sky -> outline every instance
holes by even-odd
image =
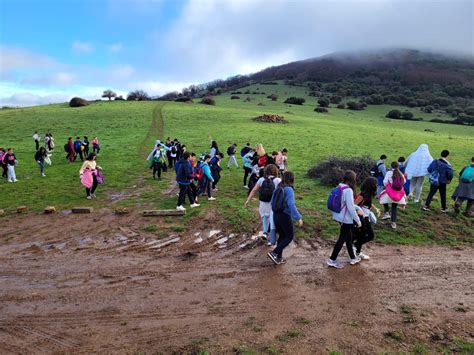
[[[125,96],[131,90],[141,89],[153,96],[184,88],[190,85],[259,71],[267,67],[343,51],[374,50],[382,48],[409,48],[474,57],[474,0],[377,0],[367,1],[345,0],[82,0],[0,0],[0,106],[27,106],[68,101],[73,95],[96,100],[106,88]]]

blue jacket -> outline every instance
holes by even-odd
[[[452,180],[453,178],[453,171],[451,166],[447,161],[442,158],[441,158],[437,160],[433,160],[432,162],[428,167],[428,171],[429,173],[433,173],[434,171],[438,171],[440,175],[439,178],[439,183],[442,184],[446,184]]]
[[[295,202],[294,192],[292,188],[288,186],[284,187],[284,197],[285,197],[283,213],[284,213],[292,217],[292,219],[297,221],[301,219],[302,217],[296,207]],[[276,189],[275,188],[270,204],[274,203],[273,202],[273,197],[275,193]]]
[[[210,168],[208,164],[209,163],[204,162],[202,165],[202,167],[203,175],[209,180],[213,182],[214,181],[214,177],[213,179]]]
[[[178,166],[176,170],[176,181],[180,184],[185,185],[190,184],[190,183],[193,178],[192,170],[192,166],[190,162],[189,161],[184,159],[180,159],[177,165]]]

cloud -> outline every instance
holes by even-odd
[[[35,53],[25,49],[19,48],[11,48],[3,46],[0,46],[0,80],[4,80],[4,76],[10,78],[15,70],[25,70],[33,68],[44,70],[45,69],[57,68],[59,64],[56,60],[46,55]]]
[[[22,80],[23,83],[36,85],[55,86],[68,86],[74,84],[77,78],[75,74],[67,72],[55,72],[50,75],[46,76],[37,77],[33,76],[29,76]]]
[[[122,52],[124,48],[123,47],[122,43],[114,43],[107,46],[107,47],[109,51],[113,53],[117,53]]]
[[[81,53],[85,54],[92,53],[94,49],[94,45],[93,47],[92,43],[88,42],[74,41],[72,45],[72,50],[77,53]]]
[[[191,84],[188,82],[164,82],[149,80],[150,81],[133,82],[128,85],[128,89],[131,90],[140,89],[146,91],[149,95],[153,96],[158,95],[162,95],[168,92],[175,91],[180,91],[185,87],[187,87]]]
[[[246,1],[238,0],[219,1],[215,0],[190,0],[181,12],[180,16],[166,34],[155,34],[160,47],[164,46],[172,62],[167,63],[180,78],[202,81],[234,74],[242,74],[257,70],[271,64],[276,65],[291,61],[315,57],[333,52],[380,48],[403,47],[474,55],[473,40],[473,2],[468,0],[446,1],[399,1],[391,0],[369,1],[292,1],[274,0],[270,2],[263,0]],[[159,57],[164,51],[160,48]]]

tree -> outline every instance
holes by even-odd
[[[127,97],[127,100],[130,101],[145,101],[150,99],[149,95],[144,91],[142,90],[137,90],[130,92]]]
[[[318,101],[319,106],[322,107],[328,107],[329,105],[329,100],[326,98],[320,98]]]
[[[118,95],[115,92],[109,89],[107,90],[105,90],[102,95],[102,98],[108,98],[110,102],[111,98],[114,98]]]

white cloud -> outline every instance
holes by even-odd
[[[251,1],[241,0],[190,0],[181,12],[179,17],[167,33],[157,35],[159,45],[164,44],[168,57],[172,58],[169,65],[179,77],[195,81],[203,81],[235,74],[242,74],[257,70],[269,65],[276,65],[295,60],[301,60],[334,52],[376,48],[404,47],[474,55],[473,40],[473,2],[469,0],[447,1],[401,1],[391,0],[369,1],[333,0],[311,1],[255,0]],[[161,47],[156,59],[164,55]]]
[[[68,72],[54,72],[46,76],[36,77],[38,76],[29,76],[23,79],[22,82],[28,84],[40,85],[53,86],[68,86],[74,84],[77,78],[75,74]]]
[[[21,69],[21,70],[33,68],[44,69],[56,68],[60,65],[56,60],[46,55],[35,53],[25,49],[19,48],[11,48],[3,46],[0,46],[0,68],[1,80],[4,75],[11,75],[12,71]]]
[[[94,48],[93,44],[89,42],[74,41],[72,45],[72,50],[77,53],[81,53],[86,54],[93,52]]]
[[[162,82],[149,80],[149,81],[134,82],[127,85],[129,90],[134,90],[138,89],[146,91],[150,96],[158,95],[162,95],[168,92],[175,91],[181,91],[184,87],[188,87],[191,83],[181,82]]]
[[[124,48],[122,43],[114,43],[107,46],[108,50],[113,53],[117,53],[122,52]]]

